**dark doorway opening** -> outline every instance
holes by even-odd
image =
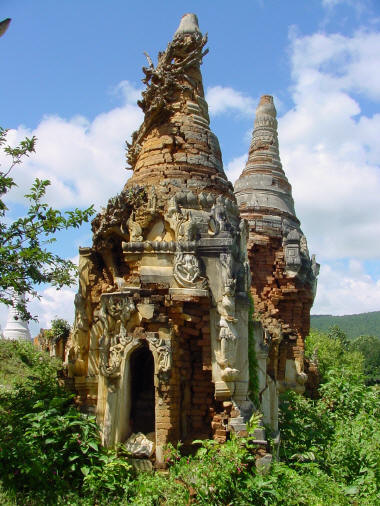
[[[132,353],[130,360],[131,382],[131,412],[130,419],[132,432],[136,433],[141,432],[145,434],[155,431],[155,400],[154,377],[154,359],[152,354],[147,346],[142,346]]]

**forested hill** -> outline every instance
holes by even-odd
[[[324,315],[311,315],[311,328],[326,331],[331,327],[335,325],[344,331],[349,338],[354,338],[363,335],[370,335],[380,337],[380,311],[376,311],[372,312],[342,316]]]

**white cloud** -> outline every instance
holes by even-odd
[[[16,130],[11,130],[8,135],[8,140],[11,145],[17,144],[25,137],[35,135],[38,140],[35,153],[14,169],[13,176],[19,186],[10,192],[8,200],[23,202],[23,196],[35,178],[48,179],[53,183],[47,193],[48,201],[56,207],[61,208],[94,204],[97,209],[122,188],[131,173],[124,170],[125,164],[125,140],[129,140],[132,132],[138,128],[144,117],[137,105],[131,105],[140,94],[140,90],[135,89],[128,82],[124,81],[117,86],[124,99],[124,104],[107,112],[100,114],[91,122],[82,116],[76,116],[68,120],[57,116],[45,116],[34,131],[21,126]],[[5,155],[0,155],[0,163],[6,168]]]
[[[135,105],[137,101],[141,99],[141,94],[143,90],[136,88],[128,81],[124,80],[119,83],[113,88],[111,90],[112,93],[116,95],[122,96],[126,104]]]
[[[294,107],[279,118],[279,132],[280,152],[284,169],[292,186],[297,214],[308,238],[310,251],[315,252],[322,265],[317,296],[312,313],[345,314],[376,310],[380,307],[380,281],[365,273],[361,262],[367,259],[379,259],[380,243],[380,144],[378,138],[380,127],[380,113],[366,114],[362,112],[362,100],[369,110],[375,110],[380,100],[380,53],[376,50],[380,45],[380,33],[361,31],[349,37],[338,34],[316,34],[304,37],[294,34],[291,39],[292,91]],[[227,166],[227,174],[231,180],[236,180],[245,166],[246,154],[233,159]],[[349,265],[338,259],[351,258]]]
[[[293,37],[291,48],[294,108],[286,113],[279,121],[279,134],[282,162],[292,186],[297,212],[309,241],[310,250],[317,253],[322,263],[316,300],[312,312],[316,314],[348,314],[378,310],[380,306],[380,280],[375,279],[365,272],[361,261],[367,259],[379,259],[380,243],[380,148],[378,140],[380,125],[380,114],[364,115],[360,104],[363,99],[374,109],[380,100],[380,53],[374,49],[380,45],[380,33],[359,32],[350,37],[334,34],[316,34],[306,37]],[[348,268],[346,263],[332,260],[350,258]]]
[[[354,259],[349,262],[348,270],[344,265],[338,266],[333,266],[326,263],[322,264],[318,284],[317,296],[312,310],[312,314],[332,314],[340,315],[374,311],[378,311],[380,306],[380,280],[375,280],[365,273],[362,263]]]
[[[241,174],[245,166],[248,157],[248,153],[244,155],[240,156],[233,159],[229,162],[225,170],[227,176],[230,181],[234,184]]]
[[[250,97],[229,87],[217,86],[207,88],[206,99],[209,106],[210,114],[214,116],[228,112],[236,111],[242,114],[251,116],[254,112],[255,108],[255,101]]]
[[[380,148],[377,136],[380,125],[380,114],[364,115],[361,111],[360,100],[380,102],[380,54],[373,50],[373,45],[380,46],[380,33],[366,33],[360,32],[351,37],[336,35],[316,34],[311,36],[294,38],[292,42],[292,66],[294,107],[279,120],[279,133],[281,156],[285,170],[292,185],[297,212],[309,239],[311,250],[326,258],[341,258],[353,256],[363,259],[370,258],[379,258],[380,244]],[[363,78],[363,69],[370,69],[371,77]]]
[[[65,288],[57,290],[53,287],[48,287],[41,292],[41,300],[35,300],[29,305],[29,309],[32,314],[36,314],[38,317],[38,325],[42,328],[49,328],[51,320],[57,317],[67,319],[72,325],[74,316],[74,299],[77,289]]]

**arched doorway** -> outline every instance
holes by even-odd
[[[136,349],[132,354],[130,358],[131,386],[131,399],[130,426],[133,433],[141,432],[145,434],[155,431],[155,399],[154,376],[154,359],[152,354],[148,347],[145,345]]]

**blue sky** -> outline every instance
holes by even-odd
[[[53,183],[48,196],[50,202],[62,209],[94,203],[98,210],[113,195],[119,192],[130,173],[124,170],[124,142],[140,124],[143,116],[135,104],[141,90],[142,66],[146,64],[143,50],[155,59],[158,51],[165,49],[185,11],[198,14],[201,31],[208,32],[210,53],[205,57],[202,69],[205,89],[210,108],[211,126],[220,140],[226,173],[234,181],[244,167],[258,98],[263,94],[273,94],[278,111],[280,152],[284,168],[292,186],[297,213],[309,242],[309,247],[322,265],[318,293],[312,313],[346,314],[380,309],[380,144],[377,139],[380,126],[380,3],[376,0],[298,0],[196,1],[128,2],[120,0],[108,1],[1,0],[0,19],[13,18],[8,31],[1,39],[0,124],[10,129],[9,142],[15,142],[27,135],[38,136],[37,153],[15,171],[14,176],[20,186],[9,196],[13,217],[23,212],[22,197],[34,177],[50,178]],[[32,312],[38,314],[43,328],[56,315],[72,319],[74,288],[58,292],[48,287],[41,287],[42,301],[31,303]],[[79,245],[89,245],[92,237],[88,226],[58,237],[55,247],[64,256],[75,258]],[[5,326],[6,310],[0,307],[0,325]],[[36,333],[37,325],[33,324],[31,333]]]

